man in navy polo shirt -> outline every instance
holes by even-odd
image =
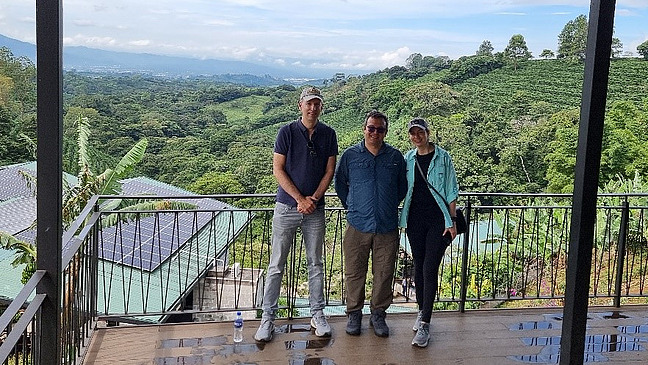
[[[311,324],[317,336],[330,336],[331,329],[323,313],[325,307],[322,252],[325,232],[324,195],[333,178],[338,150],[337,138],[334,130],[318,120],[323,108],[323,98],[319,89],[312,87],[305,87],[302,92],[298,104],[302,118],[280,128],[275,143],[273,159],[273,173],[279,184],[273,218],[271,255],[267,271],[263,303],[262,321],[254,337],[258,341],[268,342],[272,339],[283,273],[288,254],[292,246],[297,228],[301,228],[307,258],[309,293],[309,301],[312,315]]]

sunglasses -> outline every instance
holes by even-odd
[[[386,132],[386,128],[381,127],[377,127],[369,125],[370,126],[366,126],[366,130],[367,129],[369,133],[373,133],[378,132],[376,133],[382,134]]]
[[[310,155],[316,157],[317,155],[317,151],[316,153],[315,147],[313,142],[309,140],[307,144],[309,151]]]

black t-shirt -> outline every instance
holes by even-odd
[[[408,216],[408,220],[415,218],[426,217],[430,220],[444,219],[443,214],[432,194],[426,182],[416,166],[415,165],[414,178],[414,183],[412,199]],[[418,152],[415,158],[416,158],[423,172],[426,173],[434,156],[434,153],[430,153],[425,155],[418,155]]]

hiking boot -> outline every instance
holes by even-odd
[[[415,346],[420,347],[422,348],[427,346],[429,342],[429,323],[421,322],[418,329],[417,328],[417,332],[412,341],[412,345]]]
[[[359,310],[348,313],[348,320],[346,328],[346,333],[350,335],[354,335],[355,336],[360,335],[361,331],[362,312]]]
[[[263,318],[259,327],[257,331],[254,336],[254,340],[261,342],[268,342],[272,340],[273,334],[275,327],[273,320],[267,318]]]
[[[412,329],[413,331],[417,331],[419,327],[422,320],[423,314],[424,313],[420,310],[419,309],[415,323]]]
[[[373,326],[375,335],[381,337],[389,337],[389,328],[385,321],[386,312],[382,310],[376,310],[371,314],[370,321],[370,325]]]
[[[312,317],[310,323],[311,327],[315,329],[315,335],[319,337],[330,336],[331,334],[331,328],[327,321],[326,317],[324,316],[323,311],[320,310],[314,313]]]

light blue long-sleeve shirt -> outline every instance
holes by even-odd
[[[398,228],[398,207],[407,190],[407,183],[405,175],[405,161],[400,151],[385,143],[383,145],[376,156],[367,150],[363,140],[361,142],[348,148],[342,155],[336,169],[334,183],[337,194],[347,211],[347,220],[349,224],[359,231],[369,233],[386,233]]]

